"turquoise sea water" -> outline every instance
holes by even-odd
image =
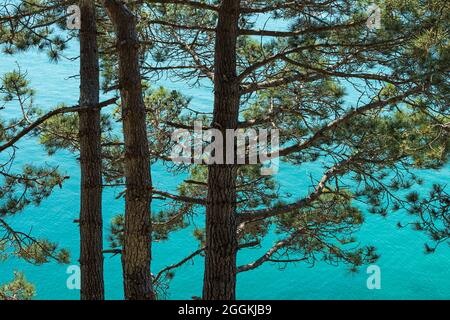
[[[395,223],[410,219],[403,213],[394,213],[386,218],[367,214],[365,223],[357,235],[362,243],[376,246],[381,257],[377,264],[381,269],[381,290],[369,290],[366,285],[367,275],[364,267],[356,274],[351,273],[343,266],[337,267],[319,263],[312,268],[302,264],[291,265],[282,271],[269,263],[256,270],[238,276],[238,299],[450,299],[450,247],[444,244],[432,255],[424,255],[423,245],[427,239],[423,234],[407,229],[398,230]],[[34,236],[44,236],[70,250],[73,264],[77,263],[79,238],[77,225],[72,222],[78,217],[79,205],[79,167],[73,155],[61,151],[54,157],[48,157],[35,140],[29,138],[21,141],[17,156],[16,167],[26,163],[58,165],[61,170],[71,177],[67,182],[39,207],[30,209],[8,220],[13,226],[24,231],[32,230]],[[57,65],[49,63],[44,54],[30,52],[15,57],[0,55],[0,74],[17,68],[16,61],[27,73],[36,92],[36,104],[43,108],[51,108],[63,102],[69,105],[76,104],[78,99],[78,79],[68,77],[78,74],[78,63],[64,60]],[[78,299],[79,291],[66,289],[66,266],[51,263],[38,267],[13,259],[0,263],[0,283],[10,280],[14,270],[24,271],[29,280],[37,286],[37,299]],[[191,235],[192,229],[186,229],[171,235],[170,241],[154,244],[153,272],[180,260],[197,248],[197,244]],[[199,258],[180,268],[170,286],[168,299],[188,299],[194,296],[200,296],[203,273],[203,260]],[[283,191],[288,191],[294,195],[304,194],[310,185],[308,174],[320,174],[318,163],[296,168],[282,164],[278,177]],[[122,299],[122,294],[120,262],[118,257],[105,258],[106,295],[108,299]],[[180,89],[185,94],[194,98],[193,103],[198,108],[210,109],[212,101],[210,88],[190,88],[181,83],[171,83],[167,81],[163,84],[173,89]],[[105,239],[108,234],[108,227],[111,217],[123,211],[123,202],[115,199],[116,191],[107,188],[104,197]],[[152,171],[157,189],[172,190],[182,178],[167,172],[162,166],[153,166]],[[445,183],[450,181],[450,165],[438,171],[422,171],[418,173],[427,182],[417,191],[425,193],[432,183]],[[240,253],[239,258],[240,263],[250,262],[265,250],[247,250]],[[272,237],[265,240],[266,248],[277,239]],[[77,56],[75,46],[67,54]],[[0,116],[9,116],[2,110]]]

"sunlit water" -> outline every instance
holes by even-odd
[[[366,285],[367,275],[364,267],[357,273],[350,273],[345,266],[337,267],[318,262],[313,268],[300,263],[280,270],[275,265],[267,264],[254,271],[238,275],[238,298],[243,299],[450,299],[450,247],[444,243],[435,254],[425,256],[423,246],[427,239],[423,234],[407,229],[398,230],[395,223],[410,219],[403,213],[392,213],[387,219],[367,214],[365,223],[358,234],[360,243],[375,245],[382,258],[376,263],[382,270],[382,290],[369,290]],[[73,155],[66,152],[59,152],[55,157],[48,157],[34,139],[24,139],[19,145],[16,167],[29,163],[37,165],[47,163],[59,166],[60,170],[68,174],[70,179],[38,208],[31,207],[8,221],[22,231],[32,230],[33,236],[43,236],[70,250],[73,264],[77,264],[79,240],[78,227],[73,221],[79,215],[79,167]],[[28,72],[28,76],[37,92],[36,103],[43,108],[51,108],[60,103],[75,105],[78,99],[78,79],[69,77],[78,74],[78,62],[62,61],[57,65],[49,63],[45,54],[28,53],[11,57],[2,55],[0,59],[0,75],[17,67],[16,62]],[[28,279],[37,286],[37,299],[79,299],[79,291],[67,289],[66,266],[52,263],[36,267],[15,259],[0,264],[0,283],[10,280],[14,270],[24,271]],[[187,229],[171,234],[170,241],[154,244],[153,272],[182,259],[199,246],[192,236],[192,229]],[[192,263],[188,263],[177,271],[168,293],[168,299],[186,299],[201,295],[203,268],[203,258],[198,258]],[[320,175],[319,165],[310,164],[298,168],[282,165],[277,177],[284,190],[298,196],[307,192],[310,184],[307,173]],[[122,299],[122,290],[120,261],[118,257],[105,257],[106,295],[108,299]],[[167,81],[163,83],[173,89],[181,89],[184,94],[193,97],[195,107],[210,110],[212,102],[210,88],[190,88],[181,83],[171,83]],[[105,240],[108,234],[109,221],[115,215],[123,212],[123,201],[114,199],[117,191],[107,189],[104,194]],[[152,167],[153,179],[158,189],[173,190],[183,178],[169,173],[161,166]],[[449,166],[439,171],[425,171],[418,173],[427,182],[417,191],[425,193],[433,183],[444,183],[450,181],[450,171]],[[239,253],[239,263],[245,263],[260,255],[263,250],[247,250]],[[265,250],[275,241],[275,236],[265,239]],[[72,56],[76,56],[76,48],[72,48]],[[161,203],[154,202],[155,209]]]

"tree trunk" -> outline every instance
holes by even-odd
[[[124,168],[126,181],[126,197],[124,240],[122,258],[125,296],[126,300],[139,300],[154,299],[150,267],[151,259],[151,188],[152,184],[151,180],[149,147],[146,124],[146,112],[143,99],[139,61],[139,43],[137,35],[135,18],[131,11],[123,4],[116,0],[104,0],[105,6],[117,33],[117,45],[119,60],[119,83],[122,102],[122,112],[125,152]]]
[[[208,181],[208,203],[206,211],[206,248],[205,269],[203,293],[203,300],[230,300],[235,299],[237,242],[235,213],[236,207],[236,188],[237,166],[230,164],[216,165],[209,166]],[[236,66],[236,51],[238,32],[238,25],[240,6],[240,0],[224,0],[221,5],[219,13],[215,49],[215,93],[213,126],[222,131],[225,138],[227,129],[236,129],[238,124],[239,106],[240,100]],[[223,149],[223,157],[225,160],[226,145]]]
[[[80,42],[80,107],[92,106],[92,110],[84,111],[79,113],[80,164],[81,170],[80,239],[81,296],[81,300],[104,300],[103,262],[102,205],[102,179],[101,156],[101,136],[100,109],[96,107],[99,102],[99,70],[95,5],[92,0],[80,0],[81,19]]]

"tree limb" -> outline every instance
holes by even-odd
[[[75,106],[59,108],[49,112],[39,118],[21,131],[10,140],[4,144],[0,146],[0,153],[6,149],[11,147],[23,137],[43,123],[56,115],[77,112],[86,111],[92,109],[92,106],[81,107],[78,105]],[[106,107],[116,102],[119,98],[114,98],[107,100],[98,104],[93,108],[101,108]]]

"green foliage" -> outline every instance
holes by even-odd
[[[40,205],[45,199],[49,197],[55,188],[62,188],[62,183],[69,178],[58,172],[58,168],[45,165],[41,166],[25,164],[20,170],[14,165],[15,159],[15,153],[8,150],[2,154],[2,163],[0,167],[0,258],[3,260],[13,255],[38,266],[51,260],[61,263],[69,263],[69,255],[67,250],[59,249],[56,244],[44,239],[36,239],[30,234],[15,229],[8,224],[9,217],[24,211],[29,206],[35,207]],[[2,78],[0,92],[5,103],[5,109],[9,109],[12,113],[21,115],[20,118],[11,118],[0,123],[0,140],[6,142],[14,138],[20,131],[31,125],[36,118],[43,112],[35,107],[33,101],[34,92],[25,74],[19,69],[5,74]],[[9,288],[14,289],[16,284],[21,285],[25,283],[20,276]],[[31,134],[37,134],[43,127],[37,127]],[[10,150],[14,151],[15,145]],[[16,295],[21,295],[20,291]]]
[[[64,32],[66,26],[65,19],[68,2],[61,0],[35,0],[18,2],[13,0],[4,1],[0,7],[0,46],[4,54],[14,54],[34,48],[46,52],[51,62],[56,62],[60,60],[63,51],[67,48],[67,43],[75,36],[70,32]]]
[[[319,259],[332,263],[347,262],[351,269],[376,260],[377,256],[372,246],[360,247],[352,236],[364,221],[364,214],[353,206],[355,200],[366,203],[368,212],[385,215],[405,207],[410,199],[419,207],[424,208],[416,196],[399,197],[402,191],[424,183],[410,171],[417,168],[438,169],[448,162],[449,141],[448,136],[448,20],[449,10],[448,1],[394,0],[376,1],[382,12],[382,27],[377,30],[367,30],[367,9],[372,1],[340,1],[326,6],[316,3],[290,2],[274,0],[245,2],[243,6],[254,8],[266,8],[264,14],[241,14],[239,26],[242,30],[254,30],[255,36],[239,36],[237,46],[237,71],[246,75],[240,79],[240,89],[249,94],[242,94],[239,121],[252,128],[276,128],[280,130],[282,147],[299,146],[282,159],[298,166],[306,163],[322,163],[326,169],[348,161],[340,170],[336,170],[326,182],[327,187],[319,198],[276,219],[272,218],[245,224],[240,234],[240,243],[261,242],[275,224],[282,238],[294,234],[295,238],[279,256],[297,256],[292,260],[313,262]],[[186,30],[166,24],[149,25],[147,29],[153,36],[150,53],[153,60],[144,69],[162,75],[165,66],[169,77],[195,84],[201,83],[216,66],[214,62],[214,32],[207,29],[216,25],[215,13],[186,6],[166,5],[152,12],[153,20],[164,20],[177,25],[190,26]],[[258,166],[238,166],[238,186],[236,212],[281,209],[289,204],[278,190],[274,179],[259,177]],[[190,176],[178,189],[185,195],[205,198],[207,191],[207,168],[194,165],[185,169]],[[257,26],[258,19],[267,20],[268,16],[278,20],[292,36],[258,36],[259,29],[270,30],[272,25]],[[204,243],[204,232],[196,228],[195,237]],[[298,228],[305,228],[305,234],[296,234]],[[205,123],[211,123],[211,115],[207,113]],[[197,116],[191,113],[189,125]],[[414,86],[421,89],[407,94]],[[353,181],[350,187],[347,183],[350,177]],[[268,10],[272,5],[280,8]],[[187,124],[185,118],[178,123]]]
[[[58,115],[46,121],[42,128],[42,132],[39,137],[40,138],[40,142],[45,148],[49,155],[54,155],[59,149],[67,149],[74,152],[79,150],[78,135],[79,120],[77,114],[71,114],[67,115]],[[59,105],[58,108],[64,107],[64,105]]]
[[[31,300],[36,294],[34,286],[28,282],[23,273],[18,272],[14,272],[14,279],[10,283],[4,284],[0,286],[0,300]]]
[[[2,259],[5,259],[12,255],[24,260],[35,265],[41,265],[55,260],[57,263],[66,264],[70,262],[69,252],[64,249],[59,249],[56,244],[44,239],[38,239],[29,234],[13,229],[4,219],[0,219],[0,250]]]
[[[25,75],[19,70],[18,71],[14,70],[14,71],[7,73],[3,76],[1,80],[2,86],[2,90],[5,94],[3,100],[7,102],[11,101],[17,97],[24,96],[27,98],[31,98],[34,94],[34,91],[29,87],[31,83],[27,80]]]
[[[314,264],[318,259],[331,264],[344,263],[349,265],[350,270],[355,271],[357,267],[375,262],[379,257],[373,246],[360,247],[356,245],[357,240],[352,236],[364,222],[364,217],[362,212],[352,205],[353,195],[346,191],[339,191],[328,189],[315,201],[307,208],[297,210],[280,216],[274,221],[277,227],[275,231],[281,235],[290,234],[298,234],[295,238],[291,240],[283,252],[278,253],[278,259],[291,259]]]
[[[111,220],[110,227],[110,233],[108,237],[109,242],[112,249],[118,249],[122,247],[123,243],[124,230],[125,222],[125,218],[123,214],[119,214],[121,215],[117,215]]]
[[[170,142],[173,129],[168,123],[177,119],[182,122],[185,117],[187,116],[183,115],[191,100],[179,92],[174,90],[170,91],[162,87],[160,87],[156,89],[148,88],[145,93],[144,99],[147,110],[147,124],[150,147],[150,149],[154,155],[153,162],[157,161],[158,155],[170,154],[170,151],[173,145]]]
[[[428,195],[424,195],[422,196],[415,192],[410,192],[406,197],[407,206],[406,207],[409,213],[418,219],[414,222],[403,225],[399,222],[399,227],[404,227],[410,224],[417,231],[425,232],[430,237],[430,243],[425,244],[425,253],[434,253],[439,245],[446,242],[450,246],[450,196],[441,185],[434,184]]]
[[[56,168],[38,167],[27,165],[23,169],[21,174],[15,174],[3,172],[0,175],[3,176],[3,182],[0,188],[0,217],[8,215],[13,215],[21,211],[27,206],[31,204],[37,206],[41,203],[43,199],[47,198],[55,187],[61,187],[64,180],[69,177],[62,176],[57,172]]]

